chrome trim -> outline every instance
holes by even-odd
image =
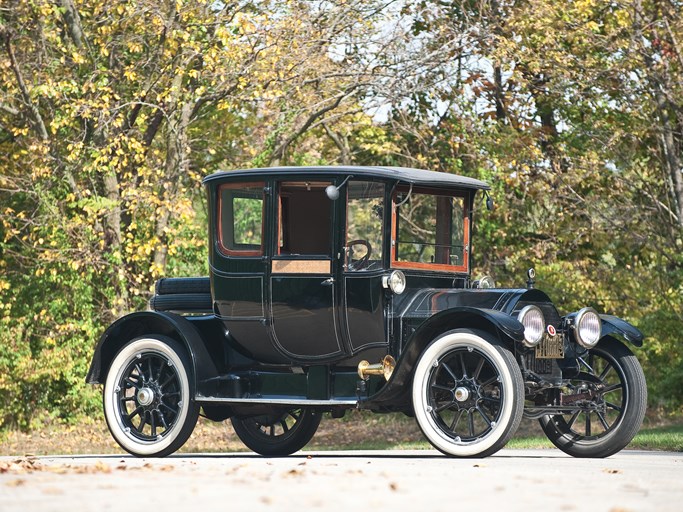
[[[536,341],[526,339],[526,325],[525,328],[525,334],[523,342],[522,342],[524,346],[531,348],[538,346],[540,344],[544,337],[547,324],[543,312],[538,306],[534,305],[527,305],[518,313],[517,318],[520,323],[524,324],[523,320],[526,315],[531,311],[535,310],[539,312],[543,321],[543,326],[540,332],[540,336]]]
[[[594,348],[600,340],[601,336],[601,333],[598,333],[598,337],[594,342],[590,343],[583,339],[580,333],[580,325],[583,318],[586,314],[591,313],[597,317],[600,327],[602,327],[602,320],[597,312],[593,308],[589,307],[585,307],[578,311],[574,320],[574,324],[572,325],[577,343],[581,346],[588,349]]]

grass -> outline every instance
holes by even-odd
[[[683,452],[683,425],[670,425],[666,426],[644,429],[639,432],[629,447],[633,449],[668,451]]]
[[[426,450],[431,448],[422,435],[414,419],[397,414],[381,415],[352,411],[342,420],[324,419],[317,433],[307,447],[308,450]],[[80,421],[70,426],[58,424],[45,425],[42,429],[28,433],[8,430],[0,431],[0,455],[19,456],[23,455],[117,453],[123,453],[112,439],[103,421]],[[234,452],[247,450],[232,431],[229,422],[215,423],[200,418],[195,432],[179,453]],[[683,452],[683,418],[677,418],[675,422],[662,425],[648,425],[635,438],[627,449]],[[524,420],[517,434],[506,446],[511,449],[552,449],[553,445],[545,438],[536,421]]]

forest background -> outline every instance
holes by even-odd
[[[46,423],[100,414],[100,390],[84,383],[96,339],[115,317],[146,306],[154,281],[161,276],[206,275],[206,207],[200,178],[215,171],[258,166],[316,164],[402,165],[476,177],[491,183],[498,208],[489,213],[478,203],[474,242],[475,274],[491,273],[501,286],[524,286],[526,268],[536,267],[539,284],[565,312],[587,305],[629,319],[648,336],[643,348],[636,350],[648,377],[650,410],[677,416],[683,405],[683,6],[680,0],[266,0],[253,2],[212,0],[0,0],[0,428],[37,428]]]

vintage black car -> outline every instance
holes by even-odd
[[[239,438],[253,451],[270,456],[290,454],[304,447],[314,435],[324,412],[340,419],[349,408],[414,416],[428,441],[444,454],[460,457],[487,456],[504,447],[524,417],[538,419],[545,434],[561,450],[576,457],[606,457],[626,447],[641,426],[646,406],[646,385],[641,367],[627,345],[642,346],[643,335],[635,328],[617,317],[599,314],[589,307],[562,316],[545,293],[535,288],[533,269],[520,289],[497,289],[490,278],[471,280],[471,237],[474,199],[489,200],[486,183],[458,175],[394,167],[288,167],[220,172],[204,178],[209,208],[209,277],[160,279],[148,311],[127,314],[108,328],[97,345],[87,382],[104,384],[103,403],[108,428],[121,447],[135,456],[165,456],[181,448],[192,432],[201,410],[212,421],[230,420]]]

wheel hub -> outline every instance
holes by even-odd
[[[142,387],[137,393],[137,400],[139,404],[146,407],[150,405],[154,402],[155,398],[155,394],[153,390],[148,387]]]
[[[468,400],[470,393],[469,389],[463,386],[459,386],[461,387],[457,387],[454,393],[454,396],[457,402],[464,402]]]

